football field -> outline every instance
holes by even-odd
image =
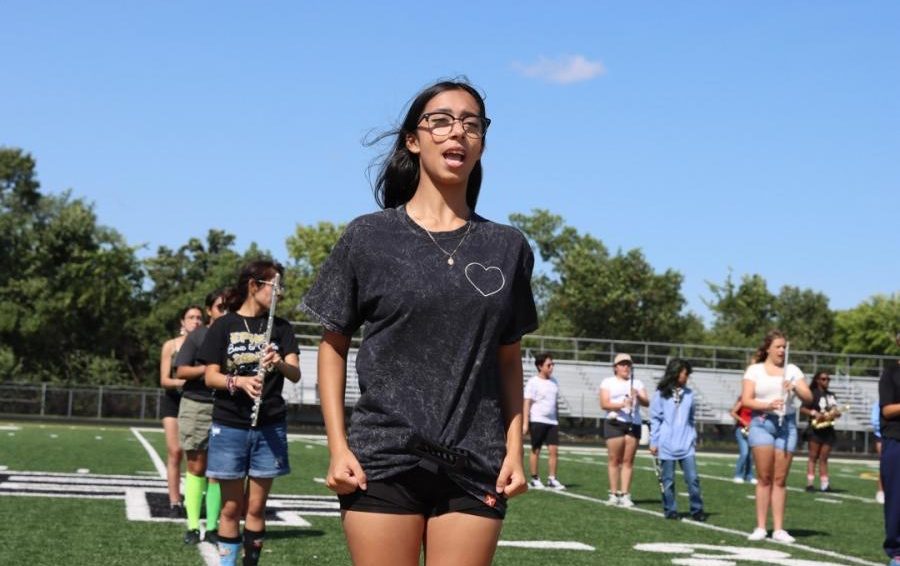
[[[876,462],[833,459],[830,472],[833,493],[805,493],[805,454],[797,455],[790,477],[786,527],[798,541],[789,545],[770,541],[750,542],[745,539],[754,526],[754,486],[732,484],[734,455],[700,454],[698,461],[708,522],[663,519],[658,485],[646,447],[639,452],[632,492],[637,507],[629,509],[607,506],[606,452],[599,446],[562,446],[558,476],[569,487],[566,491],[533,490],[511,501],[494,564],[507,566],[586,565],[600,564],[713,566],[775,564],[788,566],[879,565],[887,563],[880,548],[883,534],[882,506],[874,502]],[[161,428],[143,428],[7,422],[0,425],[0,565],[191,565],[218,564],[211,545],[185,546],[181,541],[185,523],[165,517],[168,504],[164,475],[165,446]],[[335,497],[323,485],[328,455],[323,436],[290,435],[291,475],[276,480],[270,500],[266,543],[261,565],[349,564]],[[687,512],[686,492],[680,473],[676,480],[679,510]],[[546,458],[541,461],[542,475],[546,473]],[[392,534],[384,533],[388,545]]]

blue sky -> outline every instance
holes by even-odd
[[[722,282],[727,275],[761,274],[775,293],[785,283],[826,293],[835,309],[851,308],[874,294],[900,292],[898,216],[900,193],[900,3],[892,1],[676,2],[493,2],[438,4],[415,2],[321,2],[213,3],[31,2],[12,0],[2,5],[0,145],[21,147],[34,155],[45,192],[66,190],[94,202],[100,219],[150,256],[161,245],[176,247],[216,226],[237,235],[240,250],[253,241],[286,260],[284,241],[300,223],[343,222],[375,209],[365,170],[378,151],[360,144],[367,133],[392,127],[413,94],[435,79],[463,74],[485,92],[492,125],[483,162],[485,174],[479,213],[504,223],[510,213],[546,207],[570,224],[601,239],[612,250],[640,247],[657,271],[673,268],[685,276],[683,291],[691,309],[709,318],[701,299],[710,297],[705,281]]]

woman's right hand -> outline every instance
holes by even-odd
[[[348,448],[338,454],[331,457],[328,472],[326,478],[326,487],[340,495],[344,495],[352,493],[358,489],[367,490],[367,484],[366,475],[354,454]]]
[[[767,410],[772,411],[777,411],[781,410],[784,406],[784,399],[775,399],[769,403]]]
[[[241,376],[237,378],[237,386],[247,394],[252,400],[257,398],[262,394],[263,383],[259,376],[256,375],[252,376]]]

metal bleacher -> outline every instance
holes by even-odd
[[[635,362],[635,378],[641,380],[650,393],[654,391],[668,360],[674,355],[690,360],[694,369],[689,382],[696,395],[696,419],[698,423],[731,424],[730,410],[740,393],[743,372],[751,349],[708,346],[529,336],[523,343],[523,366],[525,381],[534,373],[533,354],[542,351],[549,351],[555,360],[554,376],[560,385],[560,416],[579,419],[601,419],[606,415],[599,405],[599,387],[603,379],[613,375],[611,360],[617,352],[630,352]],[[869,416],[872,403],[878,398],[877,377],[886,363],[895,363],[896,358],[792,351],[791,360],[802,368],[809,382],[817,369],[829,371],[832,376],[831,389],[840,404],[852,407],[835,423],[838,430],[858,431],[870,429]],[[317,333],[297,334],[301,344],[301,371],[304,378],[297,384],[285,383],[284,396],[292,404],[319,405],[316,375],[317,344],[319,337]],[[354,406],[360,395],[355,363],[359,338],[354,338],[348,357],[345,405]],[[303,323],[295,324],[299,331]]]

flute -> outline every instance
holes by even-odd
[[[264,383],[266,371],[261,361],[270,342],[274,324],[275,312],[278,299],[278,294],[280,287],[280,274],[276,273],[275,278],[272,284],[272,295],[264,337],[261,356],[257,371],[257,375]],[[261,390],[259,396],[254,399],[254,403],[251,415],[251,427],[256,428],[262,401],[263,391]]]
[[[783,405],[778,416],[779,427],[783,425],[784,419],[786,413],[788,400],[790,398],[790,394],[783,389],[782,396]],[[791,382],[792,380],[788,378],[789,347],[789,342],[786,341],[785,345],[784,368],[783,382],[786,381]]]

